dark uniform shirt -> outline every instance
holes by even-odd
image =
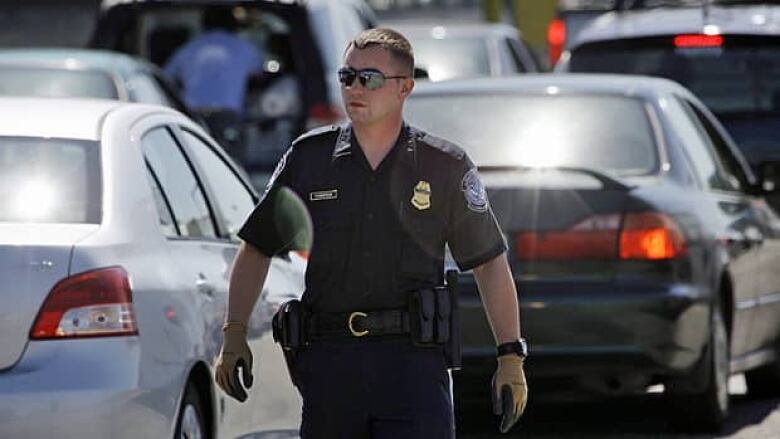
[[[313,242],[306,274],[306,290],[302,300],[315,312],[343,312],[401,308],[407,306],[407,293],[412,290],[442,284],[445,244],[449,246],[454,260],[463,271],[479,266],[506,251],[507,247],[473,163],[460,148],[449,142],[405,125],[392,149],[376,169],[372,170],[349,125],[319,128],[298,138],[280,161],[268,187],[288,186],[304,200],[311,214],[314,231]],[[266,222],[274,207],[263,198],[238,233],[241,238],[269,256],[282,251]]]

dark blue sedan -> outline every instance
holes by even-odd
[[[680,424],[702,430],[717,429],[729,412],[728,379],[731,374],[745,372],[750,393],[780,392],[780,361],[778,355],[780,324],[780,221],[763,199],[775,187],[771,173],[756,177],[723,128],[696,96],[675,82],[644,77],[595,75],[532,75],[518,78],[420,84],[405,107],[408,122],[462,145],[479,168],[491,202],[509,245],[508,255],[520,295],[522,332],[528,338],[531,352],[527,364],[532,401],[554,389],[612,395],[643,392],[651,385],[664,384],[671,411]],[[459,396],[467,397],[473,388],[482,399],[494,366],[495,347],[472,275],[461,275],[464,368],[455,378]],[[780,163],[769,163],[760,169],[777,170]]]

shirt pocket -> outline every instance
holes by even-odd
[[[419,210],[405,203],[400,207],[400,223],[402,231],[401,256],[399,267],[399,273],[402,277],[420,280],[428,282],[436,282],[436,275],[435,270],[438,265],[437,261],[443,257],[443,223],[435,210]]]
[[[354,226],[354,220],[344,199],[337,198],[328,200],[308,201],[308,207],[312,218],[313,230],[313,242],[306,275],[307,289],[314,290],[335,290],[343,285],[344,274],[346,269]]]

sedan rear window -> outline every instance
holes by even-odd
[[[411,41],[414,52],[416,64],[427,71],[430,80],[436,81],[461,77],[490,76],[490,63],[487,43],[483,38],[462,37],[440,38],[416,38],[412,37]]]
[[[571,166],[611,172],[620,175],[638,175],[652,173],[657,167],[657,148],[645,106],[639,99],[615,96],[521,96],[505,93],[501,94],[470,94],[438,96],[414,96],[406,103],[406,116],[410,123],[458,144],[466,151],[478,167],[530,166]]]
[[[8,137],[0,137],[0,206],[0,222],[75,223],[99,223],[101,218],[101,186],[99,156],[99,144],[93,141]]]
[[[727,36],[711,40],[684,35],[675,37],[627,40],[587,45],[573,51],[570,62],[570,70],[576,72],[638,74],[665,77],[681,83],[694,93],[716,114],[780,112],[780,39],[767,37]]]
[[[0,96],[51,97],[61,98],[68,97],[95,98],[117,100],[118,96],[117,88],[109,75],[97,71],[44,68],[32,68],[6,65],[0,67]]]

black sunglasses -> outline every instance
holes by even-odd
[[[346,67],[339,69],[338,74],[340,83],[347,87],[352,86],[356,78],[359,80],[360,84],[370,90],[376,90],[383,87],[386,79],[396,79],[407,78],[407,76],[386,76],[380,71],[372,68],[359,70],[349,67]]]

